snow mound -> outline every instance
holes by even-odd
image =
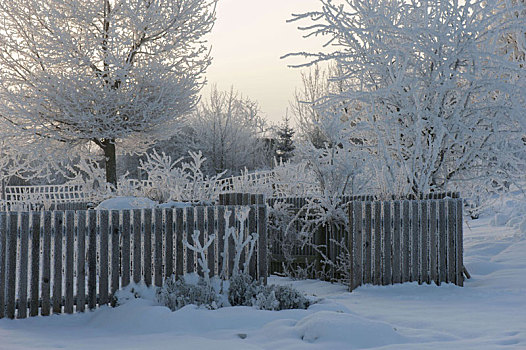
[[[95,209],[102,210],[121,210],[144,209],[151,209],[157,207],[158,203],[149,199],[145,197],[115,197],[106,200],[100,203]]]
[[[297,322],[294,328],[303,341],[310,343],[327,342],[342,344],[349,344],[349,349],[356,348],[360,349],[365,348],[369,348],[387,345],[407,343],[408,339],[397,333],[396,329],[387,323],[369,320],[358,316],[347,313],[327,311],[320,311],[313,314],[309,315]]]

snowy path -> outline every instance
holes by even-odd
[[[488,226],[489,219],[471,221],[465,229],[465,264],[474,278],[467,281],[464,288],[449,285],[435,286],[409,284],[386,287],[362,287],[350,294],[344,287],[317,281],[303,281],[293,282],[278,278],[270,279],[277,283],[292,283],[295,287],[324,300],[306,310],[296,310],[276,312],[260,311],[245,307],[227,308],[214,311],[200,310],[190,306],[173,313],[146,300],[135,300],[115,309],[105,307],[90,313],[65,316],[40,317],[21,320],[0,320],[0,349],[54,349],[58,348],[75,349],[286,349],[518,349],[526,349],[526,236],[508,228]]]

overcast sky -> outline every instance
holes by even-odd
[[[290,52],[303,51],[319,51],[321,44],[320,40],[302,38],[303,33],[297,29],[299,23],[286,23],[293,13],[301,13],[319,8],[320,0],[219,0],[217,11],[217,20],[212,33],[209,37],[209,42],[212,46],[213,63],[208,69],[207,78],[210,84],[216,83],[219,89],[228,89],[231,85],[244,95],[258,102],[264,115],[270,120],[277,122],[283,117],[296,87],[300,86],[300,70],[286,67],[290,64],[301,62],[297,59],[280,59],[280,57]]]

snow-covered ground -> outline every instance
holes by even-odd
[[[175,312],[145,299],[134,299],[117,308],[104,307],[90,313],[29,318],[22,320],[0,320],[0,349],[122,349],[297,349],[526,349],[526,234],[507,226],[491,227],[492,216],[465,223],[465,264],[472,276],[462,288],[450,285],[441,286],[409,284],[384,287],[364,286],[349,294],[344,286],[316,281],[292,281],[281,278],[270,278],[271,283],[290,284],[321,301],[307,310],[261,311],[246,307],[225,308],[211,311],[189,306]]]

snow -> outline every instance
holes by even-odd
[[[148,198],[144,197],[122,196],[120,197],[115,197],[105,200],[98,205],[95,209],[104,210],[130,210],[135,209],[172,208],[182,208],[191,207],[192,203],[187,202],[183,202],[169,201],[165,203],[160,204]]]
[[[82,314],[30,318],[22,320],[0,320],[0,349],[95,349],[159,349],[166,348],[189,349],[336,349],[526,349],[526,234],[513,227],[489,225],[495,219],[493,214],[465,223],[465,264],[472,276],[463,288],[445,284],[440,286],[411,283],[386,287],[363,286],[349,294],[345,286],[313,280],[297,281],[276,277],[269,278],[269,283],[290,284],[318,301],[306,310],[262,311],[247,307],[229,307],[216,310],[207,310],[191,305],[174,312],[156,303],[151,290],[139,288],[144,298],[132,298],[115,308],[105,307]]]
[[[123,197],[116,197],[108,199],[100,203],[95,209],[106,210],[120,210],[143,209],[149,209],[157,207],[157,202],[145,197],[137,197],[125,196]]]

